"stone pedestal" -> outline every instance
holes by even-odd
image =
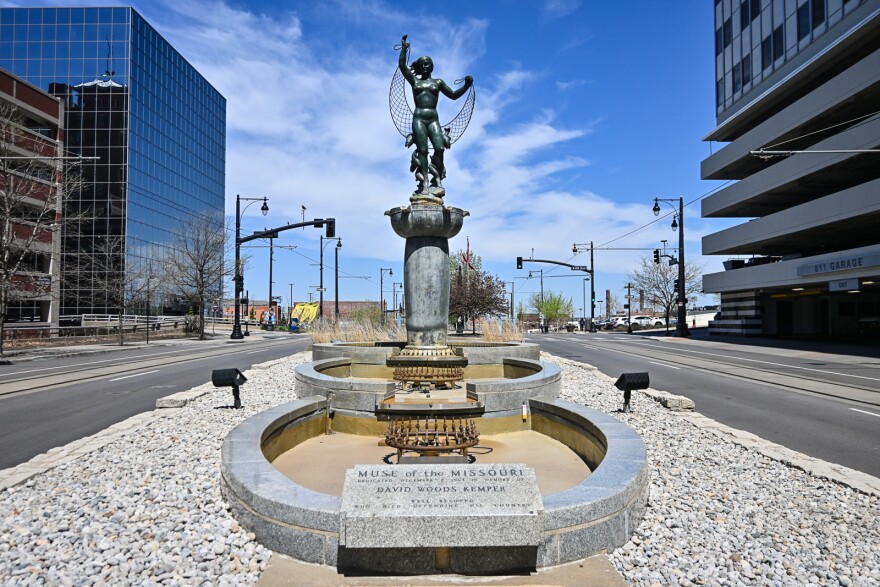
[[[386,211],[396,234],[406,239],[404,262],[404,295],[407,312],[406,318],[407,344],[400,354],[389,358],[388,364],[395,367],[395,379],[416,384],[425,383],[448,383],[462,378],[462,370],[468,361],[448,347],[447,339],[450,281],[448,239],[460,233],[464,217],[470,213],[457,208],[423,203]]]

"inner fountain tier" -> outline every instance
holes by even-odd
[[[425,386],[454,388],[455,382],[463,380],[467,359],[447,344],[450,280],[448,240],[460,232],[464,218],[469,212],[456,208],[433,204],[414,204],[407,207],[398,207],[386,212],[396,233],[406,240],[404,258],[404,297],[407,310],[406,330],[407,338],[405,347],[386,362],[392,368],[394,380],[414,387]]]

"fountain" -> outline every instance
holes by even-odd
[[[235,517],[267,547],[300,560],[363,573],[405,574],[522,572],[576,560],[624,545],[640,520],[647,502],[649,476],[644,443],[632,429],[610,416],[558,398],[562,373],[558,367],[542,360],[535,344],[477,342],[448,338],[449,275],[448,240],[459,232],[469,212],[444,205],[442,153],[458,124],[445,125],[442,138],[415,116],[408,141],[417,144],[411,162],[419,186],[407,206],[387,210],[394,232],[406,240],[404,254],[407,341],[314,344],[312,362],[295,368],[296,400],[248,418],[227,436],[222,451],[222,490]],[[438,90],[456,99],[472,86],[471,78],[456,92],[430,77],[432,63],[425,57],[406,67],[406,36],[402,40],[398,74],[415,88],[434,81],[434,107]],[[435,153],[428,159],[428,140]]]

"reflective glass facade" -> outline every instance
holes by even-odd
[[[101,313],[114,311],[105,291],[113,273],[142,264],[145,259],[159,259],[173,242],[175,229],[187,223],[194,213],[215,215],[222,231],[225,181],[225,99],[173,48],[133,8],[0,8],[0,67],[63,99],[66,105],[66,149],[98,160],[82,164],[84,187],[67,212],[79,220],[66,226],[62,267],[64,285],[62,314]]]
[[[715,0],[716,108],[719,116],[748,96],[776,71],[822,36],[861,4],[864,0]]]

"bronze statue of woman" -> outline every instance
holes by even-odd
[[[399,71],[411,86],[415,109],[412,114],[412,135],[407,137],[407,144],[415,143],[416,147],[412,163],[418,183],[417,194],[431,195],[441,199],[445,193],[441,180],[445,177],[444,152],[451,142],[450,137],[445,136],[438,117],[437,108],[440,93],[449,98],[456,100],[466,93],[473,84],[473,78],[469,76],[464,77],[464,85],[456,90],[451,89],[442,79],[432,78],[433,62],[429,56],[420,57],[407,67],[407,55],[410,45],[406,40],[408,35],[404,35],[401,42],[398,65]],[[429,161],[429,139],[434,152]]]

